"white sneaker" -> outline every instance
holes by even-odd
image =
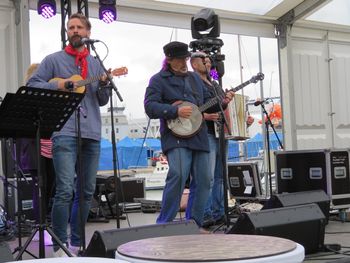
[[[73,256],[74,257],[75,257],[79,256],[80,248],[81,247],[70,245],[68,248],[68,249],[71,253]]]
[[[53,257],[69,257],[66,253],[62,248],[57,249],[59,250],[53,252]],[[69,252],[73,255],[71,256],[76,257],[76,254],[73,253],[70,248],[68,249],[66,244],[63,245],[69,250]]]
[[[53,251],[53,257],[57,258],[60,257],[68,257],[68,256],[62,248],[59,248],[57,251]]]

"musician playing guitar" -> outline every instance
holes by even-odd
[[[190,54],[187,44],[175,41],[173,41],[163,47],[164,53],[166,57],[161,71],[152,77],[146,90],[145,99],[145,111],[149,117],[155,119],[159,118],[161,125],[161,139],[162,151],[166,154],[169,166],[169,169],[163,194],[161,209],[160,214],[157,219],[157,223],[164,223],[172,221],[175,217],[179,209],[180,201],[186,180],[190,174],[192,179],[190,187],[192,194],[189,198],[188,204],[186,210],[186,219],[194,219],[198,226],[202,226],[203,215],[206,202],[209,194],[210,184],[210,175],[208,170],[209,154],[209,148],[207,132],[207,128],[205,122],[201,123],[200,128],[196,130],[191,134],[184,136],[176,133],[169,128],[175,123],[168,122],[172,120],[179,123],[184,123],[191,118],[197,118],[201,119],[201,113],[193,117],[194,109],[207,101],[211,96],[197,73],[189,72],[186,64]],[[228,93],[222,103],[224,107],[233,97],[233,93]],[[220,107],[216,102],[213,106],[208,108],[207,112],[217,112]],[[190,124],[184,130],[191,129]]]
[[[28,81],[27,86],[65,91],[74,89],[77,83],[70,78],[75,75],[80,75],[82,80],[88,80],[85,87],[85,95],[80,105],[80,111],[82,116],[80,120],[81,132],[81,165],[82,170],[79,174],[83,175],[83,217],[85,222],[88,216],[91,201],[95,188],[96,177],[99,160],[100,150],[101,126],[100,107],[108,103],[109,95],[109,90],[101,87],[101,81],[105,80],[102,67],[99,63],[88,51],[81,39],[90,37],[91,23],[83,14],[72,14],[67,23],[67,32],[69,44],[65,49],[47,56],[41,63],[38,69]],[[60,131],[53,134],[52,138],[53,146],[52,150],[54,167],[56,174],[56,191],[51,215],[53,232],[57,235],[61,242],[67,245],[72,254],[77,254],[81,244],[79,207],[80,185],[81,181],[78,177],[76,185],[74,181],[76,172],[77,152],[77,123],[76,112],[71,117]],[[57,242],[53,242],[54,257],[66,256],[62,248],[58,246]],[[68,218],[70,218],[71,234],[69,243],[67,232]],[[70,207],[74,189],[75,194],[71,212]],[[55,78],[60,79],[50,81]]]
[[[203,227],[206,228],[216,224],[221,224],[225,219],[224,203],[223,184],[223,178],[221,156],[219,145],[219,140],[215,135],[215,129],[214,122],[218,121],[220,116],[219,112],[214,113],[203,113],[208,129],[208,135],[210,152],[209,155],[209,169],[211,181],[210,188],[210,192],[208,196],[203,219]],[[190,62],[193,70],[199,74],[204,84],[208,89],[213,98],[217,94],[220,96],[225,96],[225,93],[217,82],[211,80],[209,73],[212,65],[210,57],[206,53],[198,51],[199,52],[192,53]],[[251,116],[247,121],[247,125],[251,125],[254,120]],[[215,88],[217,92],[213,92]]]

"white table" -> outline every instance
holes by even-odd
[[[117,261],[114,259],[107,258],[91,257],[61,257],[59,258],[52,258],[34,259],[28,260],[16,261],[8,262],[11,263],[15,262],[28,263],[118,263],[123,261]]]
[[[222,262],[245,263],[298,263],[303,262],[305,254],[302,246],[290,240],[269,236],[222,234],[200,234],[196,235],[188,235],[174,236],[151,238],[133,241],[119,246],[116,252],[116,259],[131,262],[141,263],[156,262]]]

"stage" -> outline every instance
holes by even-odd
[[[343,222],[339,221],[337,216],[332,216],[331,214],[329,222],[326,226],[325,244],[339,244],[343,247],[341,251],[347,251],[350,246],[350,222]],[[158,213],[142,213],[140,210],[135,212],[130,212],[126,215],[128,220],[121,220],[120,222],[121,228],[128,228],[129,226],[133,227],[145,225],[154,224]],[[115,219],[110,219],[108,223],[94,223],[88,222],[86,226],[86,244],[88,245],[92,236],[96,230],[102,231],[103,230],[111,230],[116,229],[117,224]],[[320,262],[328,262],[333,259],[344,257],[349,257],[340,254],[336,254],[328,252],[319,252],[315,254],[306,255],[304,262],[309,262],[313,263]],[[34,254],[38,254],[39,242],[33,241],[29,246],[28,251]],[[159,198],[161,191],[147,191],[147,198]],[[52,246],[46,246],[45,251],[46,257],[52,257]],[[8,242],[12,250],[18,246],[18,239]],[[222,235],[226,229],[222,228],[212,234]],[[31,255],[24,253],[23,259],[32,259]],[[179,213],[177,218],[180,220],[184,215],[184,213]],[[213,247],[213,253],[218,250],[221,250],[222,248]],[[22,240],[22,245],[26,240],[26,236]]]

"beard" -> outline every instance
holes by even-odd
[[[70,44],[75,48],[78,48],[83,46],[84,45],[81,40],[82,40],[82,37],[78,35],[74,35],[70,37],[69,36],[69,40],[68,38]]]

